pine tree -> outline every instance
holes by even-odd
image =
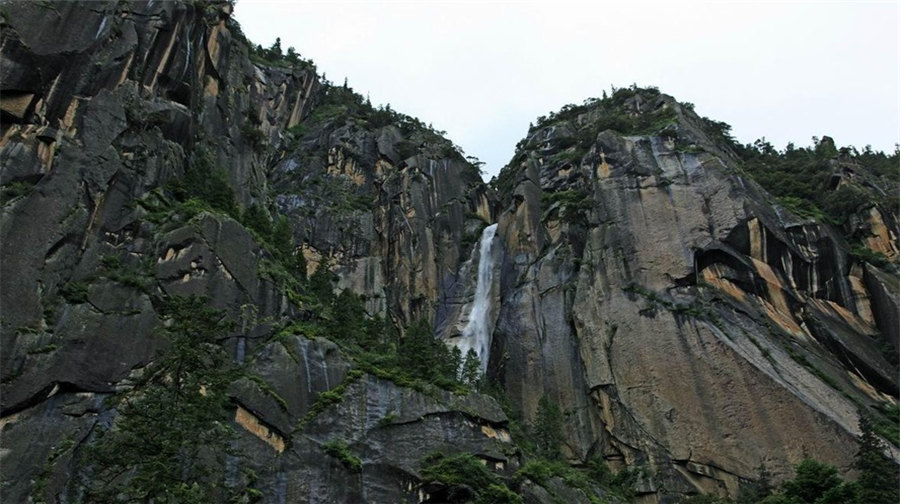
[[[452,378],[457,381],[462,381],[463,359],[461,351],[458,346],[454,346],[450,349],[451,359],[455,368],[452,374]]]
[[[275,41],[269,50],[271,59],[277,59],[281,58],[282,54],[281,40],[278,36]]]
[[[477,354],[473,349],[469,349],[463,362],[461,377],[463,383],[471,387],[475,387],[480,379],[481,375],[481,364]]]
[[[545,394],[539,401],[535,420],[534,429],[535,439],[537,443],[539,454],[544,457],[550,459],[557,459],[560,455],[560,445],[562,441],[562,428],[563,416],[558,406],[548,398]]]
[[[328,257],[323,257],[316,269],[309,278],[309,290],[316,298],[322,306],[330,307],[334,298],[333,285],[334,274],[331,271],[330,261]]]
[[[804,459],[795,469],[796,475],[794,479],[784,482],[783,487],[785,496],[799,503],[808,504],[841,504],[846,502],[846,487],[839,476],[836,467],[811,459]]]
[[[376,314],[365,322],[364,338],[361,345],[365,351],[387,354],[392,353],[389,345],[390,341],[389,328],[388,324],[382,316]]]
[[[338,340],[360,343],[363,339],[365,334],[365,309],[359,296],[354,293],[349,289],[344,289],[335,299],[335,309],[330,323],[328,324],[330,336]]]
[[[285,259],[291,257],[293,250],[293,236],[290,224],[288,220],[284,215],[280,215],[275,221],[274,225],[271,232],[271,244],[274,249],[275,254],[280,258]]]
[[[857,482],[858,487],[857,504],[897,504],[900,500],[899,480],[898,466],[884,455],[885,446],[874,433],[870,420],[865,416],[860,416],[859,425],[861,433],[858,439],[860,447],[855,457],[854,467],[861,472]]]
[[[182,188],[178,191],[183,194],[175,195],[181,198],[195,198],[206,202],[213,208],[233,216],[237,214],[237,206],[233,190],[229,182],[228,177],[224,170],[216,166],[213,153],[207,146],[197,144],[191,153],[182,182]]]
[[[242,216],[242,223],[248,228],[259,234],[264,240],[268,240],[272,232],[271,221],[263,208],[257,204],[253,204],[245,210]]]
[[[430,381],[436,378],[439,373],[440,364],[435,357],[434,346],[435,340],[433,330],[427,320],[419,320],[410,324],[404,337],[401,342],[399,356],[399,362],[404,372],[413,377]]]
[[[90,502],[181,502],[190,503],[211,502],[226,497],[224,458],[228,453],[233,434],[229,422],[229,385],[239,377],[239,369],[216,340],[229,331],[233,325],[222,320],[222,314],[210,308],[203,297],[169,298],[160,310],[170,323],[161,331],[168,342],[167,350],[147,368],[143,380],[131,392],[119,398],[118,415],[111,429],[101,435],[87,456],[90,476],[85,489],[86,500]]]

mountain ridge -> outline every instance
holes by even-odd
[[[90,10],[79,4],[11,2],[4,9],[2,95],[3,278],[2,405],[4,499],[78,501],[96,490],[91,471],[105,466],[87,454],[130,420],[126,403],[168,384],[152,379],[182,321],[172,304],[196,294],[228,323],[213,331],[217,346],[246,374],[221,390],[238,455],[212,479],[194,478],[264,502],[462,502],[493,497],[496,502],[609,501],[672,502],[697,493],[735,497],[766,472],[780,482],[809,454],[851,473],[860,409],[869,412],[897,461],[897,440],[890,438],[897,387],[897,218],[877,181],[891,180],[890,157],[838,150],[827,136],[814,148],[780,156],[762,142],[752,149],[729,140],[727,125],[703,118],[657,89],[630,88],[539,119],[496,180],[486,185],[474,161],[420,120],[372,106],[348,87],[323,82],[309,61],[250,45],[233,24],[229,2],[109,3]],[[798,203],[787,187],[780,202],[743,174],[797,161],[821,174],[821,193],[849,193],[849,204],[814,195]],[[458,377],[465,355],[451,353],[476,311],[491,335],[484,383]],[[453,472],[472,470],[472,462],[490,470],[466,490]],[[568,461],[541,477],[541,454]],[[497,224],[492,246],[479,247],[488,224]],[[480,265],[492,266],[477,300]],[[37,34],[72,30],[79,32],[47,41]],[[808,217],[816,212],[833,220],[825,226]],[[621,475],[613,488],[602,472]]]

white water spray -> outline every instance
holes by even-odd
[[[480,251],[476,289],[467,324],[463,330],[462,334],[455,344],[460,350],[464,359],[470,349],[474,350],[478,356],[480,363],[480,370],[483,375],[486,370],[491,342],[490,313],[490,297],[493,278],[493,257],[491,253],[492,245],[497,228],[497,224],[493,224],[483,230],[480,242]]]

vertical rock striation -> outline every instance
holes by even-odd
[[[468,488],[423,480],[423,463],[432,452],[469,453],[531,502],[590,502],[589,491],[555,477],[543,483],[511,478],[524,457],[505,412],[487,395],[457,394],[399,378],[369,362],[364,368],[343,343],[321,338],[307,325],[316,309],[297,279],[328,266],[336,289],[360,294],[367,317],[383,317],[401,332],[421,318],[433,323],[436,337],[478,354],[487,379],[500,384],[526,424],[533,424],[543,396],[563,410],[563,455],[576,466],[601,457],[612,469],[639,469],[637,490],[643,502],[667,502],[698,491],[733,495],[764,468],[780,479],[805,455],[850,469],[860,409],[885,421],[884,410],[898,402],[896,352],[898,341],[897,215],[887,205],[865,205],[842,230],[796,216],[743,174],[741,161],[713,123],[656,90],[629,90],[543,118],[521,143],[511,163],[489,188],[455,145],[417,119],[372,106],[348,88],[326,82],[307,61],[252,48],[233,19],[230,2],[4,2],[0,38],[0,240],[0,461],[4,468],[0,500],[70,502],[89,470],[83,454],[120,414],[108,399],[134,393],[166,344],[160,336],[166,299],[202,294],[234,327],[216,338],[246,373],[229,390],[237,456],[228,459],[228,482],[235,486],[255,472],[262,502],[416,502],[443,499]],[[836,154],[828,190],[866,185],[862,171]],[[847,246],[847,233],[868,247],[868,255]],[[307,265],[307,271],[289,271],[285,257]]]
[[[643,493],[710,492],[735,495],[741,482],[756,478],[761,468],[784,478],[803,457],[814,457],[848,470],[854,457],[859,410],[870,414],[897,401],[897,368],[876,350],[875,335],[883,326],[892,339],[895,330],[876,320],[891,318],[897,307],[882,294],[896,276],[850,258],[842,238],[830,228],[789,214],[751,181],[740,175],[740,160],[710,133],[709,124],[669,97],[652,90],[621,90],[613,98],[561,111],[533,128],[500,178],[501,194],[509,194],[498,221],[503,251],[500,316],[495,330],[491,369],[528,418],[546,393],[565,411],[566,456],[582,461],[597,453],[613,464],[644,468]],[[866,270],[874,272],[884,287],[865,287]]]

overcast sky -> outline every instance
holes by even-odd
[[[807,146],[812,136],[831,135],[839,145],[871,146],[889,152],[900,139],[900,1],[873,2],[598,2],[583,3],[504,1],[299,1],[239,0],[234,13],[250,40],[268,47],[280,36],[284,50],[293,45],[302,56],[313,60],[330,81],[340,84],[347,76],[350,86],[377,104],[385,104],[448,132],[450,139],[484,162],[488,179],[512,158],[514,147],[535,118],[615,87],[652,85],[682,101],[694,102],[698,113],[730,124],[737,139],[745,144],[763,136],[780,149],[790,141]]]

